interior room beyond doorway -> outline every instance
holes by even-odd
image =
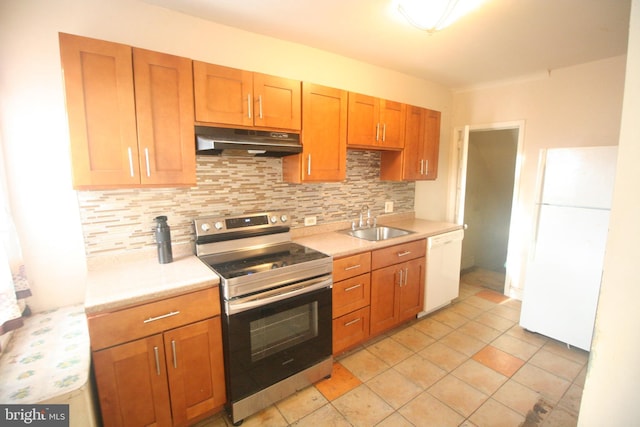
[[[507,254],[514,190],[514,182],[519,128],[507,129],[474,130],[469,132],[467,155],[466,182],[464,209],[464,222],[467,226],[462,251],[462,272],[477,274],[488,287],[504,293]]]

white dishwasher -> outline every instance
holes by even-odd
[[[432,236],[427,239],[427,262],[423,311],[417,315],[421,317],[431,312],[447,305],[454,299],[458,297],[459,293],[461,258],[462,242],[464,235],[464,231],[461,229]]]

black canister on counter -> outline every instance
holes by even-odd
[[[155,237],[157,245],[159,263],[164,264],[171,263],[173,260],[171,243],[170,228],[167,222],[167,216],[159,216],[154,219],[157,223],[155,230]]]

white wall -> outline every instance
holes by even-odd
[[[134,0],[2,0],[0,4],[0,127],[12,210],[23,245],[26,264],[33,288],[32,307],[35,311],[84,300],[85,255],[76,194],[71,187],[68,139],[58,45],[58,31],[113,41],[210,62],[328,85],[442,111],[441,176],[447,177],[447,159],[452,97],[449,89],[412,77],[300,45],[269,38],[204,21]],[[433,183],[432,202],[426,211],[443,212],[446,183],[441,179]]]
[[[467,125],[478,126],[520,120],[524,120],[524,147],[520,180],[515,184],[520,192],[512,218],[520,232],[516,235],[511,234],[516,253],[510,254],[509,269],[512,275],[511,295],[520,298],[527,257],[527,249],[530,242],[538,157],[540,148],[581,146],[614,145],[618,144],[625,70],[625,56],[621,56],[554,71],[547,75],[526,81],[506,83],[489,87],[454,93],[454,110],[452,116],[453,128]]]
[[[618,158],[618,163],[609,235],[604,265],[604,271],[587,376],[580,411],[578,426],[634,426],[640,423],[640,407],[637,400],[640,395],[640,335],[637,328],[640,324],[638,263],[640,252],[637,241],[640,234],[640,192],[637,187],[640,181],[640,126],[638,119],[640,115],[640,0],[633,0],[632,4],[627,66]]]

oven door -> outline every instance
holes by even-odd
[[[227,312],[225,326],[225,348],[227,379],[227,391],[231,402],[238,401],[270,386],[331,356],[332,348],[331,292],[332,278],[328,277],[313,280],[313,286],[292,285],[278,295],[268,297],[266,302],[256,300],[237,304],[235,308],[233,304],[226,305]]]

